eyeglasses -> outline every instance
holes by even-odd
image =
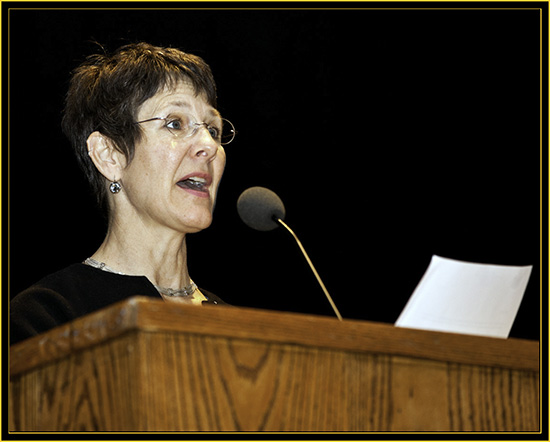
[[[186,138],[191,137],[196,134],[201,127],[205,127],[208,131],[211,137],[220,145],[226,145],[233,141],[236,134],[236,131],[232,123],[226,119],[221,118],[221,124],[210,124],[203,122],[199,123],[193,121],[191,117],[186,115],[174,117],[156,117],[136,122],[133,124],[140,124],[159,120],[164,121],[163,127],[175,137],[182,138]]]

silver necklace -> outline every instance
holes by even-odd
[[[197,289],[197,285],[191,280],[191,284],[185,287],[180,289],[176,289],[161,287],[154,284],[152,285],[162,294],[170,297],[174,297],[191,296]],[[117,271],[111,268],[104,263],[89,257],[82,263],[99,269],[104,271],[116,274],[127,276],[132,276],[127,274]]]

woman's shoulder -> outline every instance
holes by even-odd
[[[158,299],[162,297],[145,276],[135,276],[115,274],[80,263],[75,263],[46,276],[13,298],[10,303],[10,340],[12,344],[26,338],[43,332],[62,324],[133,296],[145,296]],[[206,304],[223,305],[229,305],[212,292],[200,288],[201,293],[207,298]]]
[[[79,316],[75,303],[70,301],[70,293],[62,289],[65,274],[72,274],[65,269],[47,276],[15,296],[10,303],[10,343],[13,344],[25,339],[43,332],[69,321]]]
[[[28,288],[57,286],[67,286],[81,281],[83,276],[90,276],[89,267],[81,263],[75,263],[56,271],[43,277],[31,286]]]
[[[107,272],[82,263],[75,263],[48,275],[41,279],[30,287],[25,291],[35,291],[41,289],[48,289],[60,292],[66,297],[84,297],[100,298],[107,296],[110,298],[126,298],[128,293],[135,295],[153,296],[158,297],[157,293],[144,276],[137,276],[123,275]]]
[[[145,296],[159,298],[158,294],[145,277],[135,277],[112,274],[80,263],[76,263],[46,276],[25,290],[15,296],[10,303],[10,334],[12,343],[42,332],[132,296]]]

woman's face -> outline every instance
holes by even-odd
[[[181,135],[181,126],[186,120],[221,127],[221,119],[218,111],[209,105],[201,95],[196,96],[194,89],[190,84],[180,81],[175,89],[165,89],[143,103],[139,110],[137,121],[160,117],[166,119],[148,121],[140,124],[143,135],[135,147],[135,155],[130,163],[122,172],[121,181],[124,191],[126,208],[132,211],[143,223],[166,227],[179,232],[188,233],[199,231],[210,225],[218,187],[224,170],[226,158],[224,149],[212,137],[206,126],[200,126],[193,135],[186,137]]]

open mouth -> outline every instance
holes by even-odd
[[[203,191],[207,191],[208,186],[206,180],[202,178],[192,177],[178,182],[177,184],[179,187],[186,188],[193,190]]]
[[[177,186],[181,188],[197,192],[201,192],[207,194],[208,194],[209,190],[209,186],[211,182],[211,178],[208,176],[202,176],[195,175],[189,176],[184,178],[177,182]]]

